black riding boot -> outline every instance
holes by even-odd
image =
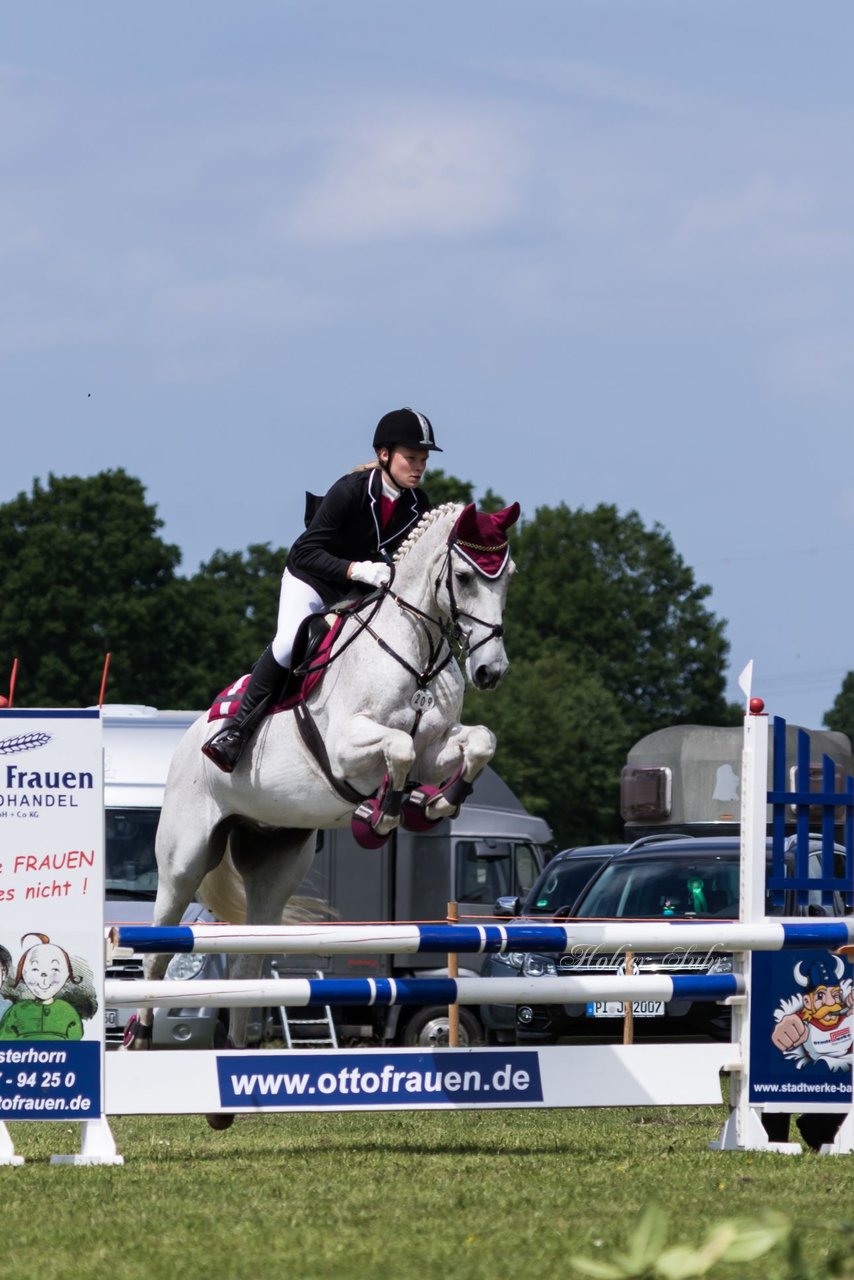
[[[233,771],[265,712],[284,685],[289,670],[277,662],[272,652],[272,647],[268,646],[256,663],[236,716],[202,745],[201,751],[219,768],[228,774]]]

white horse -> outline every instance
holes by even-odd
[[[494,753],[496,741],[489,728],[459,723],[465,683],[450,642],[460,643],[467,678],[479,689],[494,688],[508,668],[501,624],[512,566],[506,532],[518,516],[518,504],[492,516],[455,503],[428,511],[396,553],[391,586],[345,615],[320,684],[306,697],[302,719],[318,730],[312,752],[292,710],[267,716],[234,772],[225,775],[200,752],[210,728],[205,715],[192,725],[176,750],[170,767],[156,843],[159,882],[153,920],[157,927],[177,924],[195,897],[228,922],[275,926],[313,859],[316,829],[348,826],[359,808],[362,842],[380,844],[407,813],[415,825],[452,815]],[[256,954],[233,959],[232,977],[258,978],[264,958]],[[133,1047],[149,1047],[153,1010],[139,1010]],[[245,1044],[248,1010],[232,1010],[230,1038],[237,1047]],[[147,956],[146,978],[163,978],[169,956]],[[413,813],[413,779],[419,784],[420,811]]]

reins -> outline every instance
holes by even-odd
[[[319,661],[312,661],[295,669],[302,678],[330,667],[363,632],[367,632],[384,652],[396,661],[415,679],[417,689],[424,690],[447,666],[453,658],[452,642],[458,644],[462,655],[469,656],[491,639],[502,637],[504,633],[503,624],[492,624],[459,607],[454,590],[451,558],[452,544],[447,550],[433,587],[437,595],[444,574],[450,609],[449,621],[445,624],[406,600],[392,589],[393,577],[388,585],[371,593],[357,606],[333,606],[327,612],[340,617],[352,618],[356,624],[352,634],[334,651]],[[428,649],[427,663],[420,671],[395,650],[371,625],[386,596],[418,621],[426,640]],[[472,646],[469,633],[460,625],[463,618],[484,629],[484,636]],[[373,606],[367,618],[361,616],[361,610],[368,604]],[[435,641],[430,628],[436,628],[439,637]],[[448,649],[440,661],[443,642]]]
[[[303,677],[329,668],[361,634],[367,633],[385,653],[400,665],[416,681],[416,689],[409,701],[416,715],[409,733],[414,739],[424,714],[434,705],[434,698],[428,687],[454,659],[452,644],[458,644],[462,657],[468,657],[490,639],[503,636],[503,624],[492,624],[459,607],[454,591],[451,552],[455,546],[450,543],[433,585],[436,598],[444,576],[449,602],[449,618],[445,623],[403,598],[393,590],[394,564],[390,582],[367,596],[359,604],[334,606],[326,612],[354,621],[353,632],[336,650],[295,669]],[[386,598],[392,600],[401,610],[410,614],[421,629],[427,643],[427,660],[421,671],[399,653],[371,625]],[[315,759],[332,788],[349,804],[365,799],[346,780],[335,778],[321,734],[307,706],[301,701],[294,705],[295,719],[304,744]],[[483,637],[472,645],[470,632],[461,625],[462,618],[485,630]],[[366,606],[371,606],[367,618],[361,615]]]

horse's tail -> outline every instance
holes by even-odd
[[[234,865],[230,853],[226,852],[220,863],[203,878],[196,893],[197,899],[219,919],[234,924],[246,924],[246,899],[242,879]]]
[[[219,919],[232,924],[246,924],[246,898],[242,879],[228,851],[218,865],[203,878],[195,897]],[[283,910],[282,924],[297,923],[325,919],[338,914],[322,899],[306,895],[294,895]]]

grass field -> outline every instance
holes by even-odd
[[[50,1166],[50,1154],[79,1150],[79,1127],[49,1123],[9,1124],[25,1167],[0,1169],[5,1228],[0,1275],[18,1280],[64,1280],[68,1278],[266,1280],[266,1276],[313,1280],[454,1280],[546,1280],[573,1276],[572,1257],[606,1258],[626,1241],[638,1212],[647,1204],[664,1207],[670,1218],[670,1240],[697,1245],[711,1222],[773,1208],[788,1214],[808,1265],[792,1271],[780,1247],[753,1263],[718,1265],[708,1274],[737,1277],[829,1276],[825,1259],[843,1224],[854,1221],[854,1162],[851,1158],[707,1152],[724,1118],[723,1108],[690,1109],[272,1115],[239,1119],[230,1131],[215,1134],[198,1118],[123,1118],[110,1122],[126,1164],[120,1168]]]

